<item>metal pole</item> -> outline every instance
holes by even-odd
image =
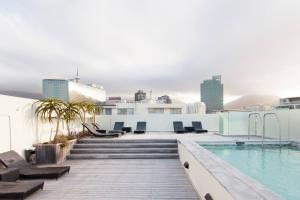
[[[264,143],[265,131],[265,120],[266,114],[264,114],[263,117],[263,127],[262,140],[262,149],[264,147]]]

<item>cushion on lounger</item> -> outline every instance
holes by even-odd
[[[19,154],[12,150],[12,151],[5,152],[0,154],[0,161],[7,167],[13,167],[20,168],[29,167],[32,165],[28,163],[19,155]]]
[[[43,189],[44,182],[40,181],[21,181],[17,182],[0,182],[0,199],[23,199],[27,197],[31,194],[40,189]]]
[[[68,166],[64,166],[62,167],[36,167],[26,168],[20,169],[20,177],[23,178],[36,179],[43,178],[47,178],[49,179],[54,178],[58,178],[64,174],[69,172],[70,171],[70,167]]]
[[[58,178],[64,174],[70,171],[70,166],[49,167],[44,167],[42,168],[34,166],[28,163],[18,154],[14,151],[7,151],[9,152],[1,153],[0,156],[0,161],[7,167],[14,167],[19,169],[20,177],[23,178],[28,178],[32,179],[37,178]]]

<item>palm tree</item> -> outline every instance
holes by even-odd
[[[53,98],[47,98],[49,99],[44,99],[37,101],[34,103],[35,109],[35,114],[43,120],[50,122],[52,122],[53,119],[56,118],[56,131],[54,139],[58,135],[60,120],[63,114],[64,109],[66,106],[66,104],[61,100]]]
[[[85,123],[87,110],[87,103],[85,102],[79,102],[78,105],[80,109],[81,113],[80,117],[82,122]]]
[[[87,102],[79,102],[78,105],[81,111],[82,115],[79,116],[81,116],[80,118],[83,124],[84,123],[86,122],[86,114],[88,111],[88,107],[89,107]],[[85,127],[83,125],[83,132],[85,131]]]
[[[96,104],[92,103],[89,103],[87,106],[87,111],[88,113],[93,115],[93,121],[95,124],[96,120],[96,114],[101,111],[101,107]]]
[[[77,119],[78,117],[81,118],[81,111],[80,107],[78,103],[74,103],[68,102],[65,107],[63,111],[63,119],[65,120],[69,136],[70,134],[70,125],[71,121],[73,121]]]
[[[95,122],[95,117],[97,112],[100,112],[101,108],[97,105],[93,103],[83,102],[82,102],[78,103],[78,104],[81,110],[82,114],[81,120],[84,124],[86,121],[86,116],[87,112],[89,114],[93,114],[93,122]],[[83,128],[83,132],[85,130],[84,126]]]
[[[96,114],[101,112],[102,109],[99,105],[95,104],[94,103],[95,107],[94,105],[93,116],[93,122],[96,123]]]

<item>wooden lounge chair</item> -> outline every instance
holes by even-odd
[[[101,128],[100,124],[96,123],[92,123],[92,124],[97,131],[101,133],[106,133],[106,130]]]
[[[92,126],[86,123],[82,123],[82,124],[89,132],[90,133],[96,137],[117,137],[120,135],[117,133],[104,133],[98,132],[98,130],[93,128]]]
[[[6,167],[11,168],[9,167],[18,168],[19,170],[20,178],[27,179],[50,179],[54,178],[57,179],[66,173],[69,173],[70,169],[70,166],[66,166],[48,167],[38,167],[28,163],[17,153],[14,151],[9,151],[0,154],[0,162]]]
[[[28,181],[8,182],[4,182],[0,181],[0,199],[24,199],[26,198],[33,193],[41,189],[43,189],[44,183],[43,181]]]
[[[133,132],[136,134],[145,133],[146,131],[146,122],[137,122],[137,126],[135,131]]]
[[[124,126],[124,122],[115,122],[114,127],[114,129],[108,132],[111,133],[119,133],[123,134],[126,132],[122,130]]]
[[[186,131],[184,127],[183,128],[183,123],[180,121],[175,121],[173,122],[174,132],[177,133],[185,133]]]
[[[196,133],[203,133],[208,132],[208,131],[202,128],[202,124],[201,121],[194,121],[193,120],[192,125]]]

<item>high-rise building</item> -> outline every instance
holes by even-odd
[[[138,90],[135,94],[135,101],[141,101],[146,100],[146,92],[145,92],[142,90]]]
[[[212,113],[218,111],[223,110],[223,85],[221,82],[221,76],[219,75],[217,76],[213,76],[212,79],[202,81],[204,82],[202,83],[201,84],[201,102],[204,102],[206,106],[206,109],[207,113]]]
[[[165,95],[162,96],[157,98],[157,101],[161,103],[170,104],[172,103],[172,99],[169,97],[171,96]]]
[[[80,83],[80,79],[77,70],[77,74],[75,79],[73,80],[57,79],[43,79],[43,98],[56,98],[62,100],[66,102],[79,102],[83,101],[92,102],[104,102],[106,99],[106,92],[103,87],[98,85],[94,84],[87,85]]]
[[[54,98],[62,100],[67,102],[68,100],[69,102],[69,85],[68,80],[58,79],[43,79],[43,98]]]

